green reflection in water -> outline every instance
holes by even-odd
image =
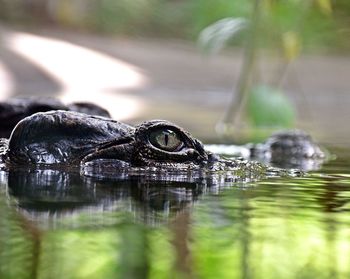
[[[195,260],[196,271],[199,278],[268,278],[350,278],[350,272],[350,218],[346,209],[349,205],[350,194],[348,186],[348,181],[344,181],[344,176],[338,177],[321,178],[315,175],[304,179],[289,181],[282,179],[258,183],[255,187],[244,190],[240,189],[230,189],[215,200],[211,196],[197,208],[193,217],[194,223],[192,248]]]
[[[80,188],[80,192],[86,190],[85,195],[90,203],[69,208],[59,214],[55,211],[47,219],[40,203],[40,210],[28,219],[28,212],[33,211],[33,202],[28,201],[26,193],[13,190],[10,198],[5,184],[1,185],[0,204],[0,278],[157,278],[350,278],[350,181],[347,160],[340,160],[326,165],[322,171],[300,178],[268,179],[257,183],[225,185],[225,189],[213,190],[208,184],[206,189],[192,191],[188,182],[182,192],[181,185],[158,183],[143,185],[140,180],[128,185],[108,187],[98,183],[97,197],[93,182]],[[33,201],[41,197],[55,197],[47,194],[50,190],[46,184],[40,188],[41,193],[37,198],[35,188],[30,188]],[[66,185],[67,196],[61,194],[59,203],[65,199],[75,197]],[[26,210],[15,207],[14,202],[22,202],[24,206],[31,204]],[[100,210],[100,205],[113,205],[112,210]],[[81,183],[78,176],[73,183]],[[73,180],[72,175],[63,181]],[[54,188],[51,193],[57,193]]]
[[[176,274],[177,271],[172,272],[174,263],[173,248],[169,239],[169,230],[166,228],[150,228],[138,223],[126,222],[122,224],[111,228],[103,228],[85,231],[59,230],[48,232],[44,240],[41,257],[40,274],[39,278],[164,278],[164,274]]]
[[[38,230],[33,225],[11,208],[9,208],[9,203],[3,191],[2,185],[0,185],[0,277],[5,279],[9,278],[36,278],[38,269],[40,244],[40,236]]]
[[[40,274],[39,278],[98,278],[99,275],[103,278],[111,278],[115,274],[116,262],[116,250],[119,246],[119,239],[115,232],[107,229],[103,231],[60,231],[48,232],[43,239],[40,269]]]

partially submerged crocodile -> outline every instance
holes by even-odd
[[[314,142],[310,135],[300,130],[286,130],[275,133],[264,142],[255,144],[250,143],[241,146],[229,145],[206,145],[206,149],[216,153],[232,156],[240,156],[246,159],[255,160],[274,166],[285,168],[297,168],[305,171],[316,170],[320,168],[326,157],[326,151],[320,148],[318,144]]]
[[[224,159],[213,153],[205,150],[203,144],[181,128],[165,120],[158,120],[146,121],[135,127],[107,118],[66,111],[59,110],[35,114],[24,119],[18,123],[8,140],[2,138],[0,150],[2,163],[8,167],[18,166],[69,167],[79,166],[84,170],[92,170],[96,169],[100,172],[115,172],[127,169],[136,170],[180,172],[197,171],[213,172],[224,171],[231,171],[237,176],[259,178],[271,174],[276,175],[295,174],[294,172],[265,166],[257,162],[240,159]],[[283,147],[289,147],[302,152],[302,148],[283,143],[284,137],[276,137],[282,139],[282,143],[277,143],[272,138],[270,146],[275,151],[269,154],[283,155]],[[315,146],[313,154],[308,147],[308,156],[320,157],[324,155],[319,148],[311,142],[308,146]],[[299,136],[287,137],[289,141],[304,145]],[[287,155],[306,156],[294,151],[288,151]]]

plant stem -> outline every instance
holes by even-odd
[[[235,98],[234,94],[231,102],[226,112],[222,121],[223,124],[231,126],[232,121],[233,119],[233,127],[237,127],[241,121],[242,114],[247,101],[253,77],[255,63],[256,59],[257,41],[258,32],[257,31],[260,18],[260,0],[255,0],[254,3],[251,23],[250,28],[250,33],[246,43],[242,68],[238,81],[236,89],[234,93],[237,92],[237,97]]]
[[[301,9],[299,16],[299,17],[296,21],[296,27],[295,25],[294,30],[297,34],[301,33],[306,21],[309,14],[308,14],[311,8],[311,6],[314,1],[315,0],[308,0],[310,1],[306,1],[301,4],[300,3]],[[279,74],[275,83],[279,89],[282,87],[287,75],[290,65],[295,61],[285,60],[282,65],[280,71],[279,70],[280,76]]]

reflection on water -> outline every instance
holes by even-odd
[[[57,170],[39,169],[21,170],[11,171],[7,174],[5,183],[8,187],[12,200],[16,202],[19,211],[32,219],[40,222],[53,220],[57,221],[67,217],[78,216],[85,213],[94,215],[105,212],[114,212],[119,211],[132,213],[135,220],[149,221],[150,226],[155,224],[161,216],[166,219],[175,213],[181,211],[194,203],[203,189],[201,182],[186,182],[150,180],[144,177],[131,177],[126,180],[98,179],[80,176],[79,173],[73,173]]]
[[[155,177],[133,176],[123,180],[84,177],[76,173],[53,170],[19,170],[0,173],[0,278],[350,278],[350,174],[349,169],[350,151],[338,150],[339,158],[326,164],[320,171],[298,178],[270,178],[256,182],[237,181],[215,176],[190,180],[180,179],[160,180]]]

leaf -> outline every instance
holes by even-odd
[[[282,34],[282,40],[285,56],[286,58],[289,62],[294,60],[299,56],[301,48],[301,39],[297,32],[291,31],[289,31]]]
[[[227,42],[235,36],[239,32],[247,27],[247,20],[244,18],[236,18],[228,17],[230,18],[225,18],[215,22],[204,29],[200,33],[198,40],[198,44],[201,49],[206,52],[213,54],[218,53],[225,46]]]
[[[247,109],[248,116],[250,120],[255,126],[260,127],[275,127],[288,128],[293,126],[295,121],[295,110],[293,105],[285,95],[281,92],[273,88],[265,86],[258,86],[252,90],[248,100]]]
[[[317,0],[318,5],[320,9],[324,14],[329,15],[332,13],[332,9],[331,0]]]

